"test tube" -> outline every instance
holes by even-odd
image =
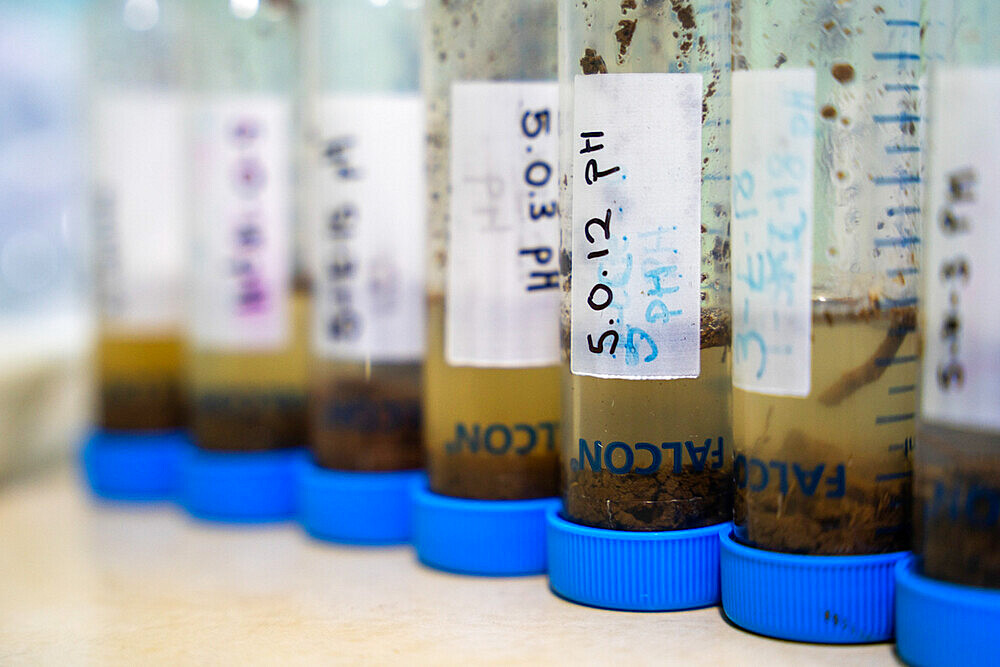
[[[91,201],[94,229],[99,319],[97,362],[99,381],[98,429],[87,443],[85,455],[91,485],[99,495],[136,500],[165,499],[175,492],[180,461],[185,449],[186,406],[183,395],[184,237],[187,216],[184,143],[185,111],[181,75],[182,4],[179,0],[136,2],[102,0],[90,6],[88,27],[93,169]]]
[[[564,381],[563,512],[552,518],[550,579],[553,589],[572,600],[604,607],[653,610],[679,609],[713,604],[718,598],[718,533],[732,517],[730,382],[728,141],[730,36],[728,4],[706,0],[689,2],[637,2],[562,0],[560,18],[561,147],[564,296],[562,315]]]
[[[892,633],[892,568],[909,546],[909,502],[919,344],[916,332],[921,150],[919,95],[921,17],[919,0],[865,1],[846,3],[734,3],[732,148],[735,498],[734,536],[723,544],[723,605],[735,623],[766,635],[810,641],[839,643],[886,640]]]
[[[412,490],[422,480],[421,379],[425,331],[424,265],[425,261],[424,108],[419,89],[421,2],[398,0],[372,4],[369,0],[323,0],[312,4],[306,25],[310,119],[307,140],[312,199],[309,214],[309,246],[314,250],[310,442],[313,465],[306,466],[301,480],[302,523],[313,536],[345,542],[389,543],[406,541],[410,536]]]
[[[923,231],[923,304],[924,358],[915,451],[915,558],[897,565],[897,637],[900,655],[907,663],[924,665],[985,664],[996,659],[996,630],[1000,625],[1000,340],[1000,323],[995,297],[1000,275],[995,258],[1000,250],[1000,159],[1000,135],[991,110],[1000,105],[1000,5],[986,0],[949,0],[926,3],[925,51],[928,58],[928,144]]]
[[[307,297],[301,281],[293,282],[294,228],[292,182],[293,94],[297,71],[296,32],[292,21],[298,5],[284,0],[213,0],[193,3],[189,24],[192,34],[193,229],[192,332],[191,379],[193,398],[192,434],[197,448],[184,471],[183,501],[190,514],[207,519],[249,521],[288,518],[295,512],[295,476],[306,427]]]
[[[429,0],[425,11],[424,84],[427,100],[428,236],[428,347],[425,368],[425,441],[430,492],[419,494],[415,508],[415,544],[421,560],[436,567],[473,573],[512,574],[544,571],[544,511],[558,487],[557,443],[559,423],[557,158],[556,0]]]

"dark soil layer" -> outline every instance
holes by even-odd
[[[732,494],[732,480],[729,471],[687,469],[678,475],[665,468],[654,474],[626,473],[616,474],[606,470],[596,472],[588,470],[569,473],[564,497],[566,516],[577,523],[606,529],[636,531],[650,531],[687,529],[722,523],[731,519]]]
[[[422,466],[421,408],[419,396],[414,392],[404,392],[388,384],[355,380],[344,380],[319,387],[311,398],[312,450],[316,462],[321,466],[337,470],[360,471],[387,471],[414,469]]]
[[[116,382],[104,384],[101,389],[100,425],[107,430],[153,431],[172,430],[184,427],[186,419],[182,388],[179,381],[173,382],[166,379],[160,382],[151,381],[130,383]]]
[[[776,486],[772,491],[751,493],[745,488],[737,491],[735,502],[736,537],[742,542],[764,549],[792,553],[822,555],[878,554],[910,549],[909,514],[910,483],[908,479],[899,480],[896,484],[878,483],[858,483],[856,478],[874,479],[876,472],[869,470],[851,470],[848,474],[844,497],[828,498],[821,492],[807,497],[795,486],[787,494],[781,494]]]
[[[1000,588],[1000,466],[1000,462],[985,464],[980,460],[980,465],[973,469],[966,467],[948,470],[929,466],[921,470],[916,486],[917,509],[916,524],[918,533],[915,548],[923,557],[923,573],[929,577],[965,585]]]
[[[204,449],[222,451],[263,451],[305,446],[306,433],[306,402],[303,394],[293,393],[259,392],[234,392],[202,393],[196,397],[192,423],[193,436],[197,445]]]
[[[552,497],[558,495],[559,466],[556,454],[540,456],[499,456],[486,452],[477,454],[465,453],[456,454],[440,453],[431,453],[428,462],[428,472],[431,491],[439,494],[456,497],[491,500],[510,500]]]

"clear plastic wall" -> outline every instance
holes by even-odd
[[[929,59],[928,96],[929,145],[925,187],[923,317],[925,340],[920,413],[915,454],[915,551],[921,556],[924,575],[937,579],[975,586],[1000,587],[1000,344],[996,302],[997,271],[995,257],[1000,244],[998,195],[1000,191],[999,134],[991,111],[1000,103],[1000,5],[984,0],[947,0],[927,3],[925,49]]]
[[[733,2],[733,271],[735,480],[735,537],[763,549],[809,554],[859,554],[898,551],[909,547],[910,454],[913,444],[919,342],[916,332],[920,199],[921,121],[920,101],[920,5],[919,1],[827,3],[796,1],[768,3],[745,1]]]
[[[183,396],[183,332],[185,317],[185,232],[189,211],[187,207],[186,111],[182,77],[183,9],[182,0],[102,0],[91,5],[88,24],[91,139],[92,144],[91,201],[94,226],[100,331],[98,358],[100,394],[99,424],[109,430],[172,430],[185,425],[186,408]]]
[[[374,3],[364,0],[324,0],[311,3],[303,28],[306,36],[307,112],[305,171],[310,185],[306,246],[313,254],[313,302],[310,383],[310,444],[317,464],[341,470],[399,470],[419,467],[422,460],[421,383],[425,322],[424,268],[425,264],[424,105],[420,92],[421,1],[402,0]]]
[[[194,438],[199,447],[218,450],[257,451],[303,445],[306,436],[307,296],[303,282],[293,282],[295,213],[293,188],[294,102],[298,62],[296,21],[300,6],[288,0],[201,0],[189,3],[188,23],[192,44],[187,65],[191,96],[192,197],[191,370]]]
[[[562,316],[564,513],[569,520],[602,528],[639,531],[688,529],[729,521],[732,507],[729,276],[729,130],[730,20],[728,4],[708,1],[670,2],[563,0],[560,13],[561,181],[563,300]],[[617,179],[618,190],[599,191],[604,200],[579,199],[603,179]],[[616,95],[600,91],[602,77],[614,78],[627,91]],[[609,100],[621,106],[599,121],[592,111]],[[669,73],[666,79],[643,79]]]
[[[556,0],[430,0],[426,5],[423,80],[427,100],[428,236],[428,344],[425,371],[425,435],[430,488],[438,494],[481,499],[521,499],[556,495],[558,480],[557,452],[559,412],[556,166],[557,159]]]

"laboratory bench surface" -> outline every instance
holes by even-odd
[[[168,505],[135,507],[97,503],[85,492],[75,469],[66,465],[0,489],[0,664],[352,663],[461,665],[484,664],[553,664],[812,665],[899,664],[890,644],[828,647],[777,641],[747,633],[727,624],[717,607],[678,613],[624,613],[581,607],[553,596],[543,576],[523,578],[473,578],[436,572],[419,565],[408,547],[368,549],[334,546],[310,540],[293,524],[235,528],[196,522]]]

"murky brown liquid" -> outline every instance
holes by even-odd
[[[304,446],[306,439],[306,414],[307,322],[308,300],[305,290],[295,290],[291,306],[290,341],[285,348],[271,352],[236,352],[196,351],[192,356],[193,413],[192,428],[195,444],[205,449],[225,451],[260,451]]]
[[[1000,455],[1000,435],[922,423],[917,433],[918,461],[914,486],[916,504],[914,549],[922,556],[923,573],[928,577],[965,585],[1000,588]]]
[[[737,539],[757,547],[784,552],[831,555],[885,553],[909,548],[910,451],[913,442],[918,345],[914,310],[829,312],[818,302],[814,303],[811,393],[807,398],[773,396],[734,389],[734,419],[736,443],[735,475],[737,484],[735,518]]]
[[[159,431],[184,428],[186,420],[186,409],[183,396],[183,343],[179,336],[155,338],[134,338],[117,335],[102,335],[98,349],[100,387],[99,422],[102,428],[110,430]]]
[[[565,374],[565,421],[573,425],[563,444],[564,499],[566,516],[577,523],[618,530],[652,531],[694,528],[729,521],[732,507],[730,377],[729,347],[725,345],[701,349],[701,376],[696,379],[660,380],[612,380]],[[601,454],[595,452],[595,442],[601,442]]]
[[[419,468],[422,464],[422,428],[420,397],[422,368],[420,364],[370,364],[346,362],[320,362],[314,376],[310,398],[310,444],[314,459],[321,466],[337,470],[358,471],[387,471]]]
[[[559,367],[508,369],[457,367],[449,366],[444,359],[444,303],[438,298],[429,301],[429,345],[425,371],[425,405],[427,464],[431,490],[442,495],[482,499],[522,499],[555,496],[558,491],[558,427],[560,411]]]

